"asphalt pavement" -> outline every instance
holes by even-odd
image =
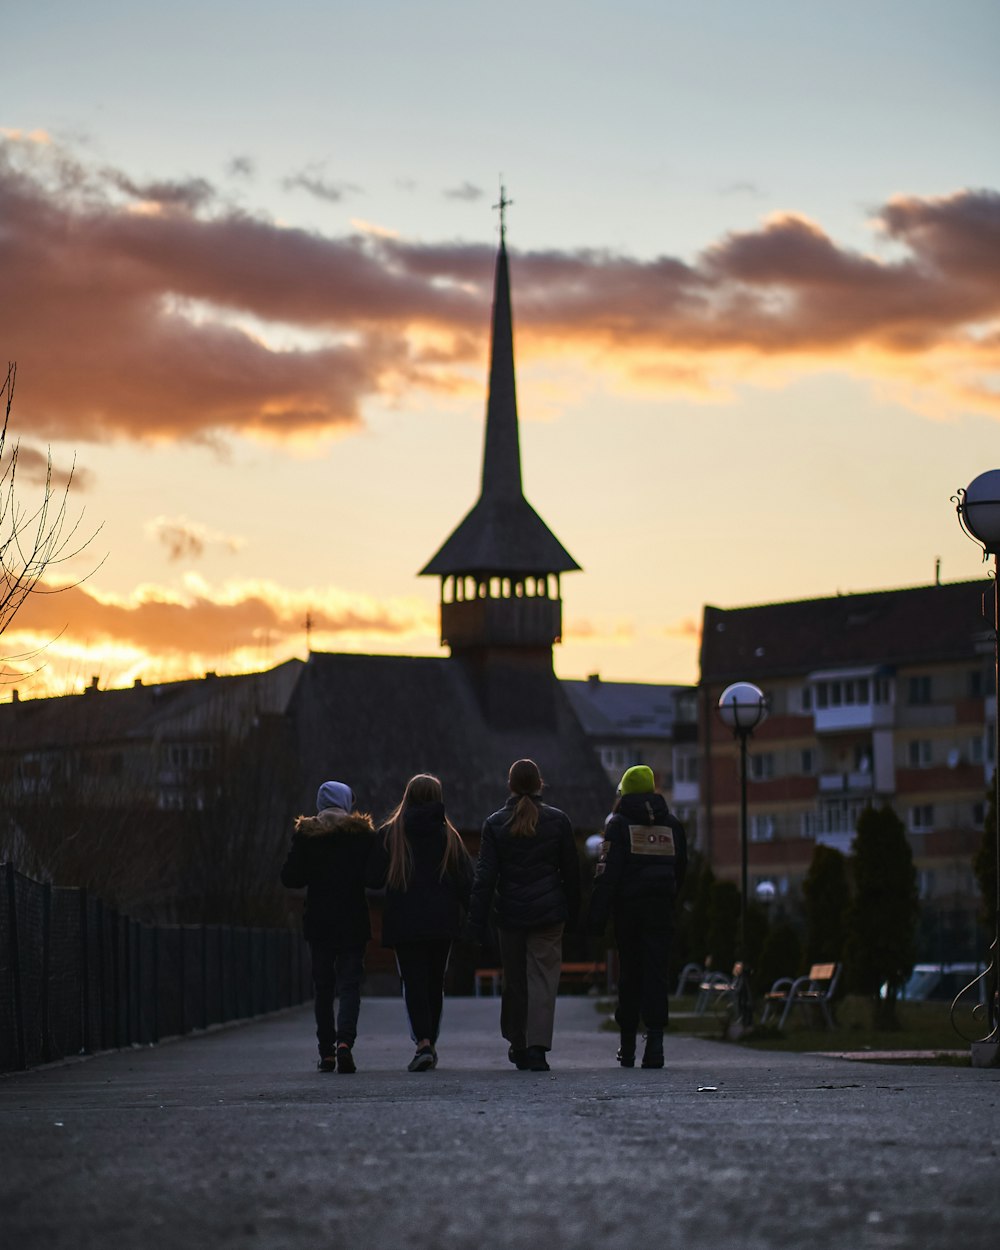
[[[448,999],[436,1071],[413,1075],[404,1070],[413,1051],[399,999],[363,999],[355,1075],[317,1073],[310,1011],[304,1009],[154,1047],[111,1053],[0,1078],[0,1243],[12,1250],[197,1250],[201,1249],[496,1250],[777,1247],[841,1250],[896,1247],[994,1249],[1000,1240],[1000,1070],[861,1063],[832,1057],[754,1052],[733,1043],[667,1035],[663,1071],[620,1070],[615,1063],[616,1035],[604,1031],[593,999],[569,996],[559,1000],[551,1073],[518,1072],[508,1063],[498,1028],[498,999]]]

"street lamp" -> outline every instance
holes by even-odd
[[[1000,468],[982,473],[954,497],[961,527],[967,535],[982,546],[984,560],[993,556],[994,692],[994,760],[993,789],[995,824],[995,931],[991,945],[992,959],[987,969],[957,996],[952,1006],[953,1020],[958,1000],[980,982],[986,983],[989,1031],[986,1036],[972,1043],[972,1059],[975,1066],[993,1065],[1000,1061],[1000,796],[997,791],[1000,774]]]
[[[719,699],[718,712],[723,723],[732,730],[740,745],[740,802],[741,876],[739,953],[741,966],[735,986],[737,1010],[742,1026],[747,1029],[752,1025],[753,1007],[746,945],[746,918],[748,883],[747,786],[747,742],[752,733],[767,718],[768,708],[764,693],[751,682],[736,682],[726,688]]]

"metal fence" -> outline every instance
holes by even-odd
[[[0,865],[0,1072],[22,1069],[71,1055],[149,1043],[233,1020],[253,1017],[308,1001],[312,994],[307,946],[296,931],[212,925],[147,925],[110,909],[81,889],[54,887],[20,875],[10,863]]]

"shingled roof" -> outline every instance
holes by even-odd
[[[577,570],[579,566],[524,497],[522,487],[508,264],[505,244],[502,240],[496,263],[490,378],[480,497],[474,506],[422,571],[421,575],[541,574]]]
[[[853,664],[895,665],[943,662],[975,657],[991,633],[991,622],[982,615],[985,580],[934,585],[732,609],[705,605],[701,649],[701,681],[755,680]]]
[[[304,668],[301,660],[290,660],[266,672],[229,676],[208,675],[204,678],[102,691],[94,684],[79,695],[13,701],[0,706],[0,751],[19,751],[57,749],[122,742],[196,736],[225,727],[231,731],[246,727],[257,715],[285,713],[296,683]]]
[[[450,819],[463,831],[478,831],[485,817],[505,803],[508,767],[516,758],[531,757],[538,763],[546,782],[546,800],[566,810],[577,829],[600,829],[613,798],[612,789],[557,679],[553,676],[556,717],[552,729],[529,726],[516,730],[498,730],[487,724],[465,667],[448,658],[312,653],[291,709],[297,725],[303,782],[302,811],[311,811],[320,782],[330,779],[344,780],[355,789],[360,804],[381,821],[396,806],[411,775],[428,771],[441,778]]]

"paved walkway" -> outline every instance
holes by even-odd
[[[162,1046],[107,1055],[0,1079],[0,1240],[12,1250],[179,1250],[273,1248],[293,1250],[516,1250],[807,1247],[811,1250],[905,1247],[994,1250],[1000,1237],[1000,1070],[850,1063],[836,1058],[750,1052],[736,1045],[667,1035],[665,1071],[620,1070],[614,1065],[615,1035],[602,1032],[592,999],[560,999],[551,1074],[517,1073],[498,1034],[496,999],[448,1000],[437,1071],[413,1076],[404,1070],[412,1052],[399,1000],[364,999],[356,1076],[315,1073],[310,1014],[304,1010]]]

